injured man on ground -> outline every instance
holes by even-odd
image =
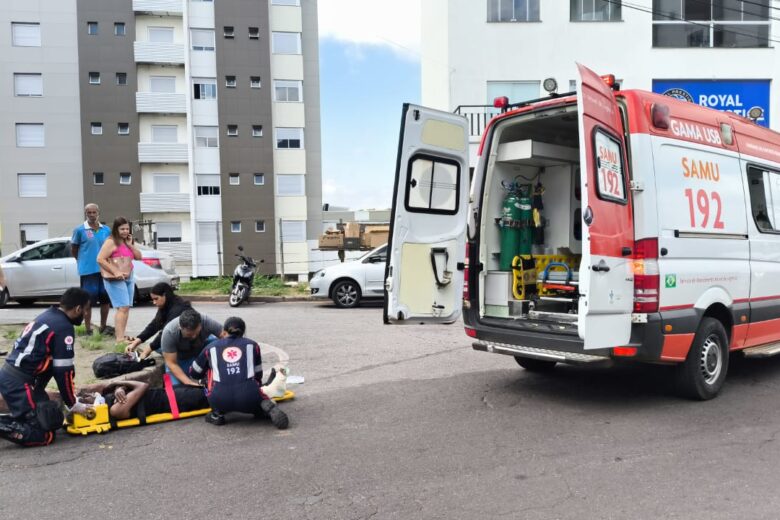
[[[204,388],[200,386],[194,386],[180,385],[167,388],[152,388],[146,383],[134,381],[120,381],[106,384],[89,385],[80,391],[78,397],[79,402],[87,404],[106,404],[111,418],[121,420],[173,412],[168,392],[172,392],[175,400],[174,407],[181,413],[208,409],[209,405]]]

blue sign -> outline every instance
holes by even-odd
[[[718,110],[733,112],[744,117],[755,119],[758,125],[769,127],[770,80],[653,80],[653,92],[669,96]]]

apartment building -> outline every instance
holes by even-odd
[[[461,113],[470,118],[473,144],[478,140],[485,123],[495,111],[491,106],[495,97],[507,95],[512,103],[547,95],[541,84],[547,78],[556,79],[559,93],[575,90],[576,61],[602,74],[614,74],[625,88],[638,88],[670,95],[711,107],[747,115],[755,107],[759,124],[780,130],[780,48],[777,37],[780,3],[776,0],[745,1],[705,0],[543,0],[426,0],[422,5],[422,101],[425,105]]]
[[[71,30],[77,45],[77,124],[72,131],[81,140],[79,178],[70,180],[82,188],[83,200],[98,202],[106,219],[122,214],[135,222],[135,232],[158,248],[173,253],[181,270],[194,276],[211,276],[232,272],[233,254],[241,244],[248,254],[262,261],[260,272],[304,276],[310,271],[309,252],[321,228],[321,186],[317,12],[316,0],[79,0]]]

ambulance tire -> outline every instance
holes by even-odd
[[[0,308],[2,308],[6,307],[10,298],[7,289],[3,289],[0,293]]]
[[[32,306],[35,302],[36,300],[33,298],[17,298],[16,301],[20,306],[24,307],[28,307]]]
[[[729,362],[728,336],[721,322],[711,317],[705,317],[700,325],[685,361],[676,367],[676,380],[678,392],[684,397],[696,400],[708,400],[716,397],[723,385],[727,374]]]
[[[546,373],[552,371],[555,367],[557,363],[556,361],[550,361],[524,357],[519,356],[515,356],[514,359],[521,367],[530,372],[539,373]]]

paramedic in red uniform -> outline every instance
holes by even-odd
[[[278,429],[285,429],[288,425],[288,417],[271,399],[262,392],[262,359],[259,345],[251,339],[243,338],[246,327],[244,320],[237,317],[229,317],[223,327],[228,336],[208,345],[191,365],[189,373],[190,377],[196,379],[207,378],[207,395],[212,411],[206,417],[207,422],[217,425],[225,424],[224,414],[228,412],[240,412],[267,416]]]
[[[0,437],[24,446],[36,446],[47,445],[55,440],[54,430],[62,426],[62,421],[51,420],[52,414],[62,416],[60,405],[50,402],[45,390],[48,382],[54,377],[63,401],[69,408],[76,404],[74,381],[74,326],[82,323],[90,298],[90,294],[79,288],[69,288],[60,299],[59,306],[53,306],[37,317],[26,327],[0,370],[0,393],[8,405],[10,416],[0,416]]]

